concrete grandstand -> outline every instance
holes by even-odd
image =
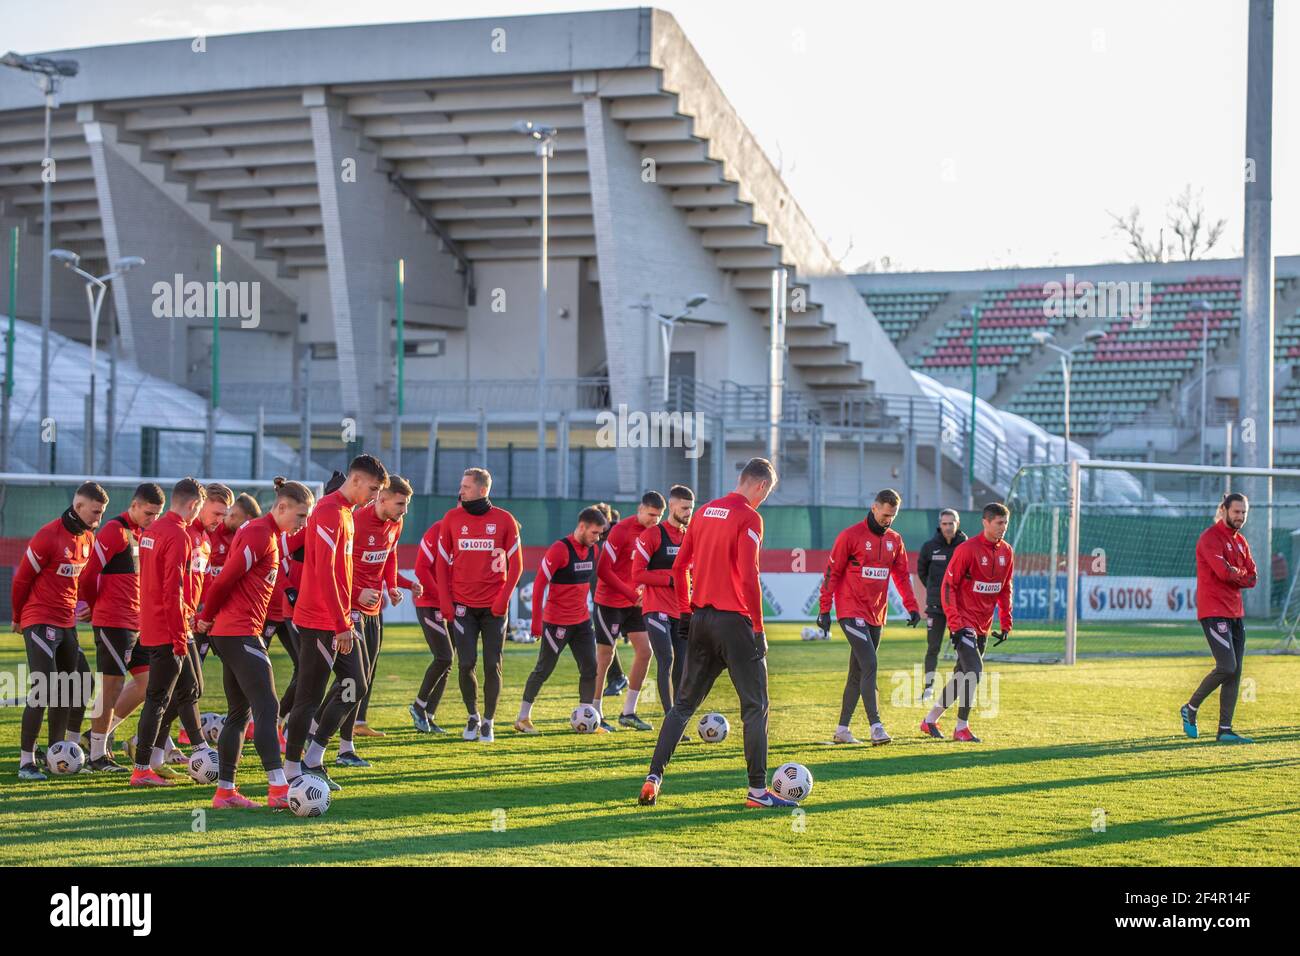
[[[148,262],[112,285],[113,322],[101,323],[101,339],[141,372],[207,397],[213,380],[213,318],[165,307],[187,282],[210,280],[214,245],[223,247],[222,281],[257,286],[258,317],[219,316],[221,412],[253,422],[317,467],[337,466],[357,446],[381,453],[426,492],[445,492],[465,465],[486,461],[514,496],[613,497],[684,479],[708,496],[730,486],[738,463],[767,449],[769,422],[769,312],[773,269],[785,267],[790,284],[777,501],[849,505],[884,484],[905,488],[908,505],[930,507],[1002,493],[1023,462],[1060,459],[1059,372],[1028,333],[1050,328],[1064,345],[1083,333],[1077,319],[1044,317],[1042,286],[1066,269],[846,276],[673,18],[658,9],[243,34],[62,51],[82,64],[53,115],[53,241],[101,271],[127,254]],[[1117,329],[1078,360],[1075,438],[1092,451],[1188,455],[1186,426],[1171,447],[1152,447],[1157,417],[1184,415],[1196,365],[1200,299],[1213,298],[1214,362],[1228,362],[1240,265],[1214,263],[1079,267],[1078,276],[1140,277],[1160,284],[1151,329]],[[40,93],[15,81],[0,83],[0,226],[21,230],[16,315],[39,320],[42,135]],[[540,165],[532,142],[512,129],[522,119],[556,128],[548,191],[549,255],[545,389],[538,392]],[[698,431],[670,427],[643,441],[602,439],[602,422],[617,412],[696,414]],[[51,323],[59,334],[88,340],[81,283],[54,275]],[[1279,261],[1279,343],[1300,352],[1299,263]],[[983,307],[980,407],[971,439],[968,332],[960,311],[970,303]],[[399,454],[392,454],[397,411],[395,268],[405,260],[404,385]],[[663,353],[656,314],[673,314],[695,296],[706,296]],[[1218,416],[1232,392],[1231,370],[1213,376]],[[539,464],[535,422],[544,417],[548,450]],[[21,374],[39,373],[33,355],[22,354]],[[1278,407],[1300,407],[1300,384]],[[78,405],[55,413],[81,419]]]

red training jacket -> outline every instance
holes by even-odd
[[[980,635],[988,634],[996,607],[1003,632],[1012,629],[1012,581],[1014,554],[1010,545],[1003,540],[994,544],[981,532],[969,538],[954,550],[942,584],[941,599],[948,627],[953,632],[970,627]]]
[[[888,584],[892,577],[908,612],[919,612],[902,537],[892,527],[877,535],[865,519],[841,531],[836,538],[820,591],[820,611],[829,613],[833,602],[838,618],[862,618],[870,625],[881,626],[885,623],[888,611]]]
[[[1213,617],[1236,618],[1245,617],[1241,590],[1255,587],[1257,580],[1257,569],[1245,537],[1228,527],[1224,521],[1218,520],[1199,537],[1195,552],[1197,577],[1197,617],[1201,619]]]
[[[634,544],[632,562],[632,583],[646,586],[642,598],[643,612],[661,612],[676,618],[680,612],[680,604],[674,588],[672,570],[685,534],[685,529],[679,529],[669,520],[644,529]]]
[[[313,510],[307,522],[301,583],[292,621],[298,629],[314,629],[337,634],[350,631],[352,626],[350,615],[354,532],[352,508],[339,490],[323,497]]]
[[[195,608],[193,593],[195,575],[191,572],[193,557],[193,532],[175,511],[167,511],[158,517],[140,537],[140,643],[147,647],[171,645],[175,653],[184,654],[190,637],[189,620]]]
[[[267,514],[243,524],[228,544],[227,556],[220,574],[208,584],[200,619],[211,622],[210,634],[224,636],[262,636],[271,599],[275,589],[280,563],[278,539],[280,532],[272,514]]]
[[[598,559],[595,603],[611,607],[632,607],[640,600],[632,583],[632,560],[635,543],[644,529],[637,516],[634,514],[617,522],[610,530]]]
[[[542,558],[533,587],[531,631],[533,635],[541,636],[544,624],[567,626],[580,623],[589,619],[588,603],[591,581],[595,571],[594,547],[583,547],[571,534],[552,544]]]
[[[61,516],[40,528],[29,541],[24,557],[15,571],[11,588],[12,619],[23,629],[36,625],[73,628],[76,624],[76,606],[78,598],[78,579],[88,560],[94,536],[90,531],[75,533],[68,528]]]
[[[381,610],[384,589],[396,587],[396,544],[400,537],[403,521],[385,521],[378,516],[375,500],[355,509],[353,516],[357,549],[354,553],[351,607],[369,615],[377,614]],[[370,587],[381,593],[372,605],[363,605],[359,599],[361,591]]]
[[[436,574],[437,552],[442,520],[437,520],[427,529],[419,543],[414,570],[416,578],[424,588],[422,596],[414,601],[416,607],[440,608]]]
[[[125,512],[103,524],[96,537],[90,557],[78,580],[78,597],[92,608],[91,624],[95,627],[117,628],[135,631],[139,630],[139,553],[138,542],[141,530]]]
[[[719,610],[739,612],[749,618],[756,634],[763,631],[762,595],[759,577],[759,558],[764,524],[759,514],[740,493],[734,492],[708,503],[694,514],[673,566],[674,587],[679,603],[679,613],[689,613],[691,608],[712,607]]]
[[[522,573],[522,554],[517,522],[508,511],[492,505],[483,515],[472,515],[458,504],[446,513],[441,520],[436,576],[440,605],[445,618],[451,621],[455,605],[489,609],[493,616],[507,614],[510,596]]]

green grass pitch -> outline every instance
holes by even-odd
[[[728,714],[733,732],[723,744],[685,743],[670,766],[657,808],[635,805],[656,735],[625,730],[608,736],[578,736],[567,727],[576,692],[576,669],[566,654],[534,709],[541,736],[525,738],[510,728],[537,646],[508,644],[496,744],[462,742],[463,708],[453,674],[437,718],[452,734],[438,739],[413,732],[406,711],[429,657],[415,627],[389,627],[370,722],[389,736],[358,741],[372,770],[331,769],[344,788],[325,817],[309,821],[267,811],[206,811],[211,790],[187,783],[167,791],[132,792],[122,775],[82,775],[29,785],[16,782],[19,709],[0,708],[0,865],[83,864],[216,865],[815,864],[1300,865],[1300,716],[1300,659],[1260,654],[1248,656],[1236,725],[1258,743],[1234,748],[1184,739],[1175,712],[1210,665],[1209,656],[1088,659],[1075,666],[988,662],[985,704],[997,708],[971,717],[983,745],[920,738],[912,681],[923,652],[923,635],[891,623],[881,649],[881,712],[895,743],[884,747],[826,745],[836,723],[848,652],[843,640],[802,643],[796,624],[770,627],[770,769],[789,759],[805,763],[816,779],[800,813],[744,809],[741,730],[734,691],[722,676],[705,706]],[[266,781],[250,743],[241,766],[242,790],[263,799]],[[206,710],[222,710],[218,660],[208,658]],[[0,642],[0,669],[14,674],[22,655],[18,638]],[[1254,647],[1275,646],[1278,635],[1259,626],[1249,636]],[[1217,695],[1203,709],[1207,731],[1217,722]],[[657,725],[662,711],[653,697],[640,713]],[[279,683],[287,679],[287,657],[273,648]],[[864,738],[868,727],[859,706],[853,729]],[[1112,638],[1136,626],[1110,625]],[[1202,640],[1194,623],[1181,636]]]

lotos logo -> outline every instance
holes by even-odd
[[[1189,600],[1189,595],[1187,595],[1185,588],[1178,586],[1173,586],[1168,591],[1166,595],[1166,601],[1168,609],[1175,612],[1183,610]]]
[[[385,563],[390,553],[388,549],[380,550],[364,551],[362,554],[362,562],[368,564],[381,564]]]
[[[973,581],[973,593],[982,594],[997,594],[1001,592],[1002,588],[1002,582],[993,582]]]
[[[864,566],[862,569],[862,577],[868,579],[873,579],[880,580],[887,579],[889,574],[889,569],[885,567]]]
[[[715,507],[706,507],[702,513],[702,517],[713,518],[720,518],[724,519],[728,517],[729,513],[729,508]]]
[[[485,551],[490,552],[494,550],[495,546],[494,540],[490,538],[460,538],[458,541],[458,547],[460,551]]]

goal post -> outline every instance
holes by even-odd
[[[1082,656],[1205,653],[1204,639],[1195,616],[1195,544],[1201,533],[1212,523],[1225,490],[1242,491],[1250,498],[1250,512],[1244,532],[1257,564],[1259,584],[1245,595],[1252,650],[1284,650],[1286,642],[1278,621],[1286,612],[1288,590],[1298,562],[1292,550],[1300,541],[1300,470],[1198,466],[1137,461],[1084,460],[1024,467],[1015,475],[1008,497],[1013,519],[1008,539],[1016,550],[1016,651],[1033,659],[1073,664]]]

